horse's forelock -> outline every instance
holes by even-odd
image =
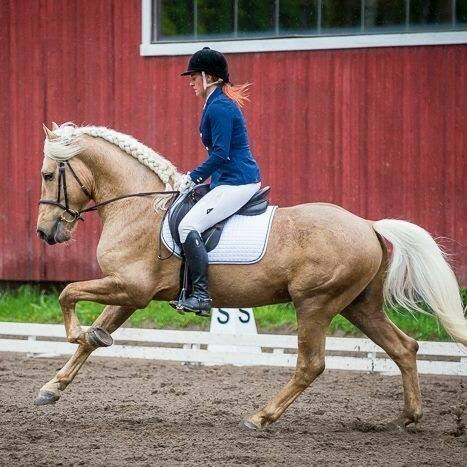
[[[76,138],[77,134],[77,127],[70,122],[67,122],[55,129],[52,133],[54,137],[46,136],[44,143],[44,155],[58,162],[65,161],[75,156],[81,152],[83,148]]]

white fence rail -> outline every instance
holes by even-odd
[[[227,364],[251,366],[258,365],[294,367],[296,362],[297,336],[260,334],[254,335],[234,335],[195,331],[185,331],[121,328],[113,334],[116,344],[108,348],[97,349],[94,355],[111,357],[138,358],[212,364]],[[64,329],[62,325],[11,323],[0,322],[0,352],[24,352],[38,356],[67,355],[74,353],[76,345],[67,343],[64,338]],[[326,341],[326,368],[331,369],[394,373],[399,372],[396,366],[387,356],[383,350],[367,339],[329,337]],[[467,353],[459,346],[453,343],[431,342],[419,342],[418,363],[419,372],[424,374],[467,375]],[[207,346],[212,344],[238,347],[238,352],[208,351]],[[253,353],[241,347],[261,347],[263,352]]]

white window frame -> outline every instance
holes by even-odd
[[[415,33],[379,34],[341,36],[329,36],[289,38],[225,40],[213,40],[182,42],[165,42],[151,43],[152,17],[152,0],[142,0],[142,42],[140,46],[140,56],[159,56],[190,55],[208,44],[223,53],[237,53],[260,52],[338,49],[377,47],[412,46],[435,45],[462,44],[467,44],[467,31],[431,32]]]

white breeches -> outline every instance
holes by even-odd
[[[179,225],[179,233],[181,242],[184,243],[189,232],[194,230],[201,234],[210,227],[232,215],[248,202],[256,192],[260,189],[261,183],[252,183],[254,184],[234,185],[219,185],[207,193],[187,214],[182,220]]]

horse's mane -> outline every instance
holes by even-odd
[[[84,148],[78,137],[84,134],[95,137],[99,137],[115,145],[136,159],[151,170],[156,173],[166,186],[166,190],[177,189],[179,184],[181,175],[173,164],[162,156],[130,135],[127,135],[106,127],[92,126],[87,126],[79,127],[70,122],[66,122],[59,126],[53,130],[53,134],[58,137],[52,139],[46,138],[44,144],[44,155],[59,162],[67,160],[79,154]]]

